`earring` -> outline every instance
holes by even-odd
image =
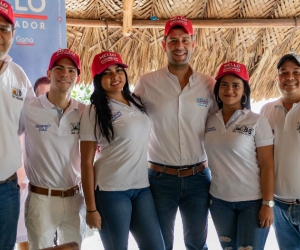
[[[247,103],[247,96],[245,94],[242,96],[245,96],[245,101],[241,103],[244,105]]]
[[[220,100],[218,94],[216,98],[217,102],[221,103],[223,101]]]

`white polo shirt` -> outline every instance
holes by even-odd
[[[148,141],[150,130],[150,122],[148,116],[140,111],[134,104],[130,103],[130,106],[124,104],[110,99],[110,105],[113,117],[114,139],[111,144],[101,135],[97,142],[100,146],[100,151],[96,156],[96,161],[94,165],[95,169],[95,189],[98,185],[100,190],[109,191],[122,191],[130,189],[137,189],[149,186],[148,175],[147,155]],[[81,124],[80,137],[81,141],[97,141],[94,134],[95,114],[94,107],[90,111],[90,106],[87,106],[83,114]],[[99,130],[99,126],[97,126],[97,135],[100,135]]]
[[[63,114],[60,119],[56,108],[48,99],[45,94],[38,97],[34,97],[26,100],[22,113],[20,121],[20,132],[25,132],[25,141],[24,164],[25,170],[30,183],[37,186],[50,188],[63,189],[77,185],[81,180],[79,143],[80,119],[85,106],[84,104],[80,103],[71,98],[70,104]]]
[[[275,136],[275,144],[274,148],[275,160],[275,196],[284,199],[300,199],[300,103],[295,103],[292,108],[292,109],[287,112],[283,105],[281,98],[263,106],[261,110],[262,114],[267,117],[269,121]]]
[[[18,168],[22,166],[20,141],[18,135],[18,130],[20,114],[26,97],[35,96],[31,85],[26,75],[20,66],[19,66],[12,61],[11,57],[6,56],[4,66],[2,67],[7,67],[0,76],[0,139],[0,181],[7,179],[15,173]]]
[[[168,67],[164,67],[156,71],[143,75],[139,80],[134,91],[145,103],[146,109],[151,121],[151,129],[149,141],[148,160],[159,163],[178,166],[189,165],[208,160],[203,145],[204,139],[205,123],[209,112],[214,109],[214,103],[213,88],[215,81],[212,77],[195,71],[189,79],[189,82],[182,91],[177,77],[169,72]]]
[[[256,148],[273,144],[273,137],[271,128],[266,118],[261,115],[254,113],[247,109],[243,109],[235,112],[225,126],[222,114],[222,109],[211,115],[207,119],[205,139],[205,146],[212,175],[210,194],[219,199],[231,202],[240,201],[254,200],[262,198],[260,179],[260,169],[257,162],[257,157]]]

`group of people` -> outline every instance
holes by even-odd
[[[118,53],[105,51],[95,55],[91,66],[94,90],[91,96],[91,104],[86,106],[70,97],[72,89],[80,80],[81,66],[79,56],[69,49],[61,49],[52,54],[47,72],[50,88],[46,93],[36,96],[25,73],[8,55],[15,31],[13,11],[7,2],[0,0],[0,81],[1,85],[0,128],[1,137],[0,148],[0,249],[12,250],[15,244],[20,205],[20,195],[16,171],[21,165],[21,149],[18,135],[24,134],[24,165],[29,182],[25,210],[25,219],[30,249],[35,250],[52,246],[56,230],[59,244],[76,241],[80,247],[84,237],[86,224],[91,228],[98,228],[105,250],[128,249],[128,235],[130,231],[141,250],[169,250],[173,248],[175,219],[177,211],[181,212],[185,245],[188,250],[208,250],[206,243],[208,210],[210,210],[223,250],[263,249],[273,221],[280,250],[300,250],[300,188],[298,178],[300,171],[299,163],[300,133],[300,55],[293,53],[284,55],[277,64],[277,82],[281,98],[264,106],[259,114],[252,113],[250,106],[250,84],[248,71],[244,64],[232,61],[222,64],[215,78],[193,70],[189,62],[196,45],[192,21],[180,16],[173,17],[166,22],[162,47],[168,59],[168,66],[141,76],[133,93],[130,92],[126,66]]]

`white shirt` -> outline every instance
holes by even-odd
[[[26,97],[35,96],[31,85],[26,75],[19,65],[14,63],[10,57],[6,55],[4,67],[7,67],[0,76],[0,139],[0,181],[7,179],[15,173],[17,169],[21,167],[22,163],[21,156],[21,149],[20,142],[17,131],[18,130],[20,114]]]
[[[25,132],[25,141],[24,164],[25,170],[30,183],[37,186],[50,188],[61,189],[72,187],[80,183],[81,179],[80,162],[79,141],[80,121],[81,115],[84,109],[85,105],[71,98],[70,104],[59,120],[57,108],[50,102],[45,93],[44,95],[26,100],[22,113],[20,121],[20,132]]]
[[[212,178],[210,192],[214,197],[231,202],[240,201],[254,200],[262,198],[260,179],[260,169],[257,163],[257,157],[256,148],[273,144],[273,137],[271,128],[266,118],[261,115],[253,113],[249,110],[245,109],[243,110],[237,110],[225,126],[222,114],[222,110],[217,111],[215,114],[211,114],[207,119],[205,140],[205,147],[207,152],[209,164],[212,174]]]
[[[97,130],[98,140],[96,140],[94,133],[95,115],[95,111],[93,107],[87,106],[83,114],[81,122],[81,128],[80,135],[81,141],[97,141],[100,146],[100,152],[96,156],[96,161],[94,165],[95,169],[95,189],[98,185],[100,190],[109,191],[122,191],[130,189],[137,189],[149,186],[148,175],[147,155],[148,141],[150,129],[150,122],[148,116],[140,111],[134,104],[130,103],[130,106],[124,104],[110,99],[110,105],[113,117],[114,140],[109,144],[107,140],[99,132],[99,127],[97,124]]]
[[[275,162],[275,196],[279,198],[288,199],[300,199],[300,103],[295,103],[292,108],[292,109],[287,112],[283,105],[281,98],[263,106],[261,110],[262,114],[267,117],[269,121],[275,136],[275,144],[274,148]]]
[[[151,129],[149,141],[148,160],[159,163],[178,166],[189,165],[208,160],[203,146],[204,138],[205,124],[208,113],[214,109],[214,103],[213,88],[215,81],[212,77],[195,71],[189,79],[189,82],[182,91],[177,77],[169,72],[168,67],[165,67],[156,71],[143,75],[137,84],[135,90],[136,95],[140,97],[145,104],[147,112],[151,121]]]

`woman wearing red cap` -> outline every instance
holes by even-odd
[[[91,97],[91,105],[86,108],[81,121],[80,135],[81,139],[82,175],[82,182],[87,208],[86,222],[91,228],[95,227],[99,229],[100,235],[105,249],[127,249],[129,230],[133,235],[140,249],[144,250],[149,249],[161,250],[165,249],[152,195],[149,186],[147,167],[147,155],[148,139],[150,131],[150,121],[146,113],[145,108],[140,99],[130,92],[127,74],[124,68],[128,68],[117,53],[111,52],[102,52],[94,57],[92,68],[94,91]],[[100,147],[100,152],[97,153],[95,163],[94,159],[97,143]]]
[[[250,111],[250,94],[249,77],[245,65],[235,62],[229,62],[222,65],[216,78],[217,82],[214,88],[214,94],[218,104],[219,110],[209,116],[206,125],[205,146],[212,175],[210,191],[211,196],[210,211],[223,249],[255,249],[260,250],[264,248],[270,225],[273,223],[273,213],[272,208],[274,204],[273,200],[274,188],[273,143],[273,137],[271,128],[266,118]]]

